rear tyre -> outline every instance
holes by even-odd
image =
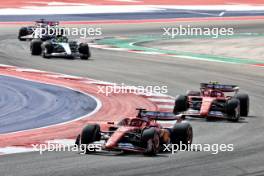
[[[250,105],[249,100],[249,96],[246,94],[236,94],[234,97],[238,99],[240,102],[240,115],[242,116],[246,116],[244,117],[248,116],[249,110],[249,103]]]
[[[27,40],[21,37],[28,35],[28,31],[26,27],[23,27],[19,29],[18,39],[21,41],[25,41]]]
[[[228,120],[231,121],[235,122],[239,121],[240,117],[240,103],[238,99],[234,98],[231,99],[226,102],[226,112]]]
[[[89,60],[87,59],[91,56],[90,51],[88,44],[84,43],[80,43],[79,46],[79,53],[81,54],[80,58],[83,60]]]
[[[171,130],[171,143],[173,144],[177,144],[179,148],[181,144],[183,144],[187,147],[185,147],[186,150],[189,149],[189,145],[192,144],[193,136],[193,131],[192,126],[188,123],[176,123]]]
[[[179,95],[176,97],[175,104],[174,108],[173,113],[176,114],[180,112],[185,111],[187,110],[188,106],[187,96],[181,95]]]
[[[42,51],[41,45],[42,43],[43,42],[39,39],[33,39],[31,42],[30,46],[31,54],[34,55],[40,55]]]
[[[144,155],[147,155],[151,156],[155,155],[159,152],[160,148],[160,140],[159,135],[155,128],[153,126],[152,128],[146,129],[142,132],[142,141],[144,145],[145,149]]]

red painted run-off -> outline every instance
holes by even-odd
[[[81,3],[97,5],[223,5],[242,4],[259,5],[264,4],[263,0],[189,0],[185,1],[181,0],[162,0],[164,1],[158,0],[132,0],[128,1],[108,0],[99,0],[101,1],[95,0],[56,0],[58,1],[50,0],[8,0],[6,1],[1,1],[0,4],[0,8],[14,7],[29,6],[44,6],[48,4],[49,2],[53,2],[74,3]]]
[[[90,80],[82,78],[57,77],[58,74],[45,72],[20,71],[15,67],[4,67],[0,66],[0,75],[7,75],[14,76],[40,82],[49,83],[58,85],[62,86],[66,86],[76,90],[80,90],[84,92],[94,96],[102,102],[102,106],[100,110],[96,113],[88,117],[84,117],[83,119],[64,124],[41,129],[35,129],[18,133],[0,134],[0,147],[13,146],[30,146],[31,144],[35,144],[42,143],[47,140],[58,139],[62,139],[75,138],[82,128],[88,123],[99,123],[103,126],[107,124],[107,121],[112,121],[116,122],[125,117],[134,117],[136,114],[136,108],[141,107],[151,110],[158,110],[157,105],[149,100],[143,96],[139,96],[134,94],[114,94],[107,96],[104,94],[98,94],[98,84],[92,83],[95,80]]]

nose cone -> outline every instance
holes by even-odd
[[[200,111],[200,115],[203,116],[207,116],[211,107],[211,105],[213,101],[214,100],[210,97],[204,97],[202,103]]]
[[[111,149],[116,147],[121,138],[123,137],[125,133],[131,130],[130,128],[125,127],[121,127],[117,129],[108,140],[106,144],[105,143],[105,148],[107,149]]]
[[[117,143],[114,141],[110,139],[112,138],[110,138],[105,145],[105,148],[107,149],[111,149],[115,147],[116,147]]]

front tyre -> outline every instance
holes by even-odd
[[[42,46],[42,41],[39,39],[33,39],[30,44],[31,55],[40,55],[42,51],[41,44]]]
[[[100,126],[97,124],[89,124],[91,125],[87,125],[82,131],[81,134],[77,137],[76,142],[76,144],[83,150],[87,152],[85,153],[93,152],[91,151],[96,151],[95,149],[91,150],[87,149],[90,147],[87,147],[88,145],[96,141],[99,141],[101,139]]]
[[[80,43],[79,46],[78,51],[79,49],[80,57],[83,61],[84,60],[89,60],[87,59],[91,56],[89,47],[87,43]]]
[[[229,121],[238,122],[240,118],[240,103],[238,99],[234,98],[231,99],[226,102],[226,111],[227,117]]]
[[[171,143],[174,144],[178,145],[179,148],[181,144],[182,144],[186,146],[185,148],[186,150],[188,149],[190,144],[192,144],[193,136],[193,131],[192,126],[188,123],[175,123],[172,129],[171,130]]]
[[[53,51],[53,47],[51,43],[48,41],[47,41],[43,43],[42,48],[42,57],[48,59],[50,58]]]
[[[242,116],[246,116],[244,117],[248,116],[249,110],[249,103],[250,105],[249,96],[246,94],[239,94],[241,93],[234,95],[234,97],[240,101],[240,115]]]
[[[89,144],[96,141],[99,141],[101,137],[100,130],[100,126],[97,124],[89,124],[91,125],[87,125],[82,131],[80,137],[80,143],[83,144]]]
[[[144,144],[145,148],[144,155],[154,156],[155,155],[159,152],[160,148],[160,140],[159,135],[157,131],[153,126],[152,128],[146,129],[142,132],[142,141]]]

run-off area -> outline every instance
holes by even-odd
[[[92,112],[97,107],[97,103],[95,99],[83,93],[66,88],[58,86],[34,82],[11,77],[0,75],[0,134],[19,131],[24,130],[32,129],[62,123],[76,119],[86,115]]]

